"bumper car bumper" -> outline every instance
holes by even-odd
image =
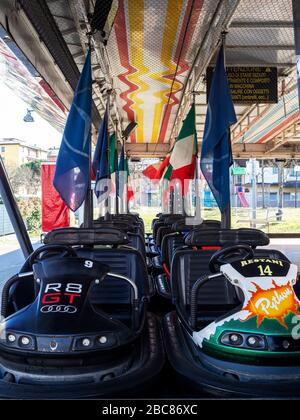
[[[292,366],[279,366],[271,365],[265,366],[261,365],[257,366],[228,362],[207,356],[200,351],[196,347],[191,339],[186,333],[175,312],[171,312],[164,317],[163,324],[166,351],[170,364],[176,372],[177,379],[181,384],[181,389],[185,389],[188,396],[196,398],[208,394],[215,397],[244,398],[296,398],[300,396],[300,359],[299,364]]]
[[[45,363],[44,359],[34,360],[23,357],[17,360],[5,353],[0,354],[0,398],[15,399],[82,399],[111,397],[145,396],[148,389],[159,376],[164,363],[164,351],[159,323],[154,315],[148,314],[143,333],[130,347],[130,351],[122,349],[114,354],[101,354],[98,363],[91,360],[86,364],[79,360],[70,359],[60,360],[53,358]]]

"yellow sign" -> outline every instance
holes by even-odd
[[[231,92],[232,99],[234,103],[238,104],[271,103],[278,103],[278,94],[277,67],[244,67],[240,66],[238,67],[227,67],[227,74]],[[207,70],[207,92],[209,92],[214,68],[210,67]]]

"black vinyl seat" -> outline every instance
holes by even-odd
[[[133,224],[128,224],[123,221],[113,220],[109,220],[107,221],[103,220],[93,221],[93,227],[97,229],[105,228],[109,228],[118,229],[126,233],[128,238],[128,242],[127,246],[130,246],[140,251],[144,258],[146,259],[146,247],[143,235],[141,229]]]
[[[95,247],[91,248],[84,247],[77,250],[77,254],[81,257],[101,262],[109,266],[111,272],[125,276],[133,280],[138,288],[140,296],[145,300],[149,300],[153,292],[148,275],[147,267],[145,261],[140,252],[134,249],[124,248],[121,247],[116,249],[111,248],[103,249]],[[116,319],[123,321],[130,322],[131,311],[130,306],[133,290],[128,284],[121,280],[107,276],[100,288],[96,285],[91,289],[89,297],[91,303],[101,310],[111,315]]]
[[[154,292],[151,278],[149,277],[145,257],[137,247],[144,245],[142,236],[130,233],[126,234],[118,229],[106,226],[106,227],[91,229],[91,241],[82,243],[76,236],[87,230],[87,229],[68,228],[55,230],[45,235],[44,244],[66,244],[70,246],[76,246],[76,252],[79,257],[85,258],[105,264],[109,267],[109,271],[132,279],[138,288],[142,301],[148,301]],[[89,296],[91,303],[120,320],[130,317],[130,303],[132,300],[133,289],[127,283],[120,279],[113,279],[108,276],[99,288],[96,284],[91,290]],[[97,235],[101,238],[107,231],[109,236],[116,235],[117,239],[114,241],[108,237],[103,239],[102,243],[97,242],[93,235]]]
[[[128,225],[126,226],[134,226],[135,232],[137,233],[141,233],[144,238],[145,234],[145,229],[143,219],[141,219],[138,215],[130,213],[126,213],[128,214],[111,214],[109,215],[107,220],[104,216],[100,217],[96,222],[104,221],[109,221],[113,222],[124,223]]]
[[[224,230],[214,231],[205,231],[204,235],[200,236],[200,229],[195,235],[192,230],[185,239],[186,247],[175,251],[172,261],[171,268],[171,290],[173,302],[183,317],[188,323],[190,314],[190,305],[191,291],[194,284],[202,275],[211,274],[209,268],[209,262],[215,251],[213,250],[193,249],[193,247],[205,247],[207,243],[210,246],[225,246],[222,241],[226,239],[226,246],[230,244],[230,237],[232,245],[238,237],[241,243],[247,243],[247,234],[251,234],[250,229],[241,229],[229,231]],[[242,301],[241,291],[232,286],[223,276],[207,282],[201,289],[197,298],[197,328],[201,328],[240,305]],[[263,248],[254,249],[254,255],[258,257],[274,258],[288,260],[280,251]],[[260,245],[266,245],[269,241],[266,235],[262,232],[255,237],[249,239],[248,244],[255,248],[255,244]]]
[[[181,214],[170,214],[172,215],[166,214],[164,214],[159,217],[159,218],[153,225],[153,238],[156,245],[157,245],[157,236],[159,228],[165,226],[170,226],[177,221],[183,219],[185,219],[185,216]]]
[[[119,228],[126,231],[139,234],[144,238],[144,227],[143,223],[139,222],[139,221],[121,218],[115,218],[106,220],[102,218],[97,220],[93,221],[93,226],[97,227],[101,227],[105,225],[107,225],[113,227]]]
[[[221,225],[219,221],[213,220],[203,220],[201,224],[196,225],[190,224],[186,224],[185,220],[181,220],[181,219],[172,224],[171,228],[167,227],[163,232],[163,228],[159,228],[158,235],[162,229],[161,235],[160,256],[153,258],[153,264],[156,268],[157,271],[162,270],[169,278],[169,273],[172,259],[174,252],[179,248],[185,245],[185,237],[188,232],[194,229],[220,229]]]
[[[180,308],[181,313],[183,313],[185,318],[189,319],[190,307],[190,303],[191,291],[194,284],[202,275],[210,273],[208,266],[211,257],[215,251],[209,251],[185,249],[186,250],[177,250],[173,258],[171,270],[171,287],[173,303]],[[197,302],[198,308],[198,321],[202,323],[208,324],[224,313],[228,312],[239,304],[240,300],[234,287],[223,277],[210,281],[201,288],[201,293],[199,293]]]

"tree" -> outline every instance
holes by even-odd
[[[15,168],[8,168],[8,173],[10,178],[11,184],[15,194],[20,195],[25,194],[32,195],[36,195],[39,193],[41,186],[41,182],[40,178],[41,174],[41,161],[32,161]]]

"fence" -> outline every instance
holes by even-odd
[[[14,230],[9,218],[6,210],[4,205],[2,204],[0,204],[0,236],[8,235],[9,234],[14,233]]]

